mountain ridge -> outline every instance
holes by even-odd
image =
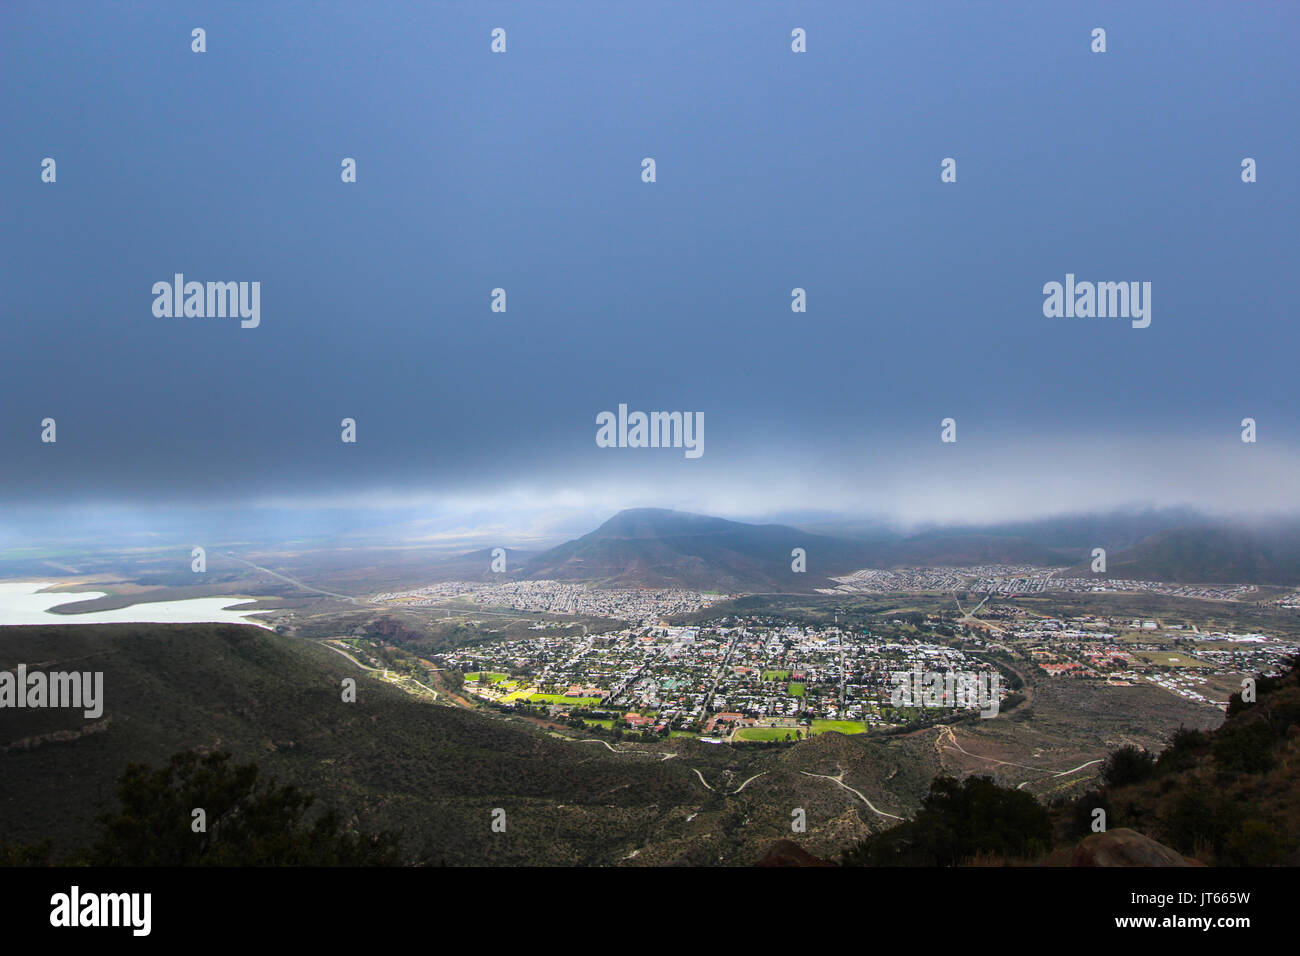
[[[663,508],[634,508],[618,512],[592,532],[538,554],[523,565],[519,573],[527,579],[580,580],[608,587],[661,587],[802,593],[834,585],[831,579],[864,568],[922,564],[1035,563],[1058,567],[1069,562],[1046,548],[1019,537],[932,531],[894,541],[872,540],[820,533],[782,524],[755,524]],[[805,551],[805,571],[793,571],[796,547]]]
[[[1110,552],[1106,577],[1193,584],[1240,583],[1283,585],[1300,583],[1300,521],[1237,525],[1179,513],[1124,516],[1085,516],[1003,526],[929,528],[915,533],[864,537],[827,533],[826,523],[815,531],[791,525],[747,522],[664,508],[632,508],[619,511],[589,533],[512,562],[512,579],[579,581],[606,587],[652,587],[770,593],[805,593],[833,585],[832,579],[865,568],[1018,564],[1060,568],[1062,577],[1092,576],[1090,533]],[[795,548],[805,550],[805,571],[793,571]]]

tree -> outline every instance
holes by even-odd
[[[291,785],[280,787],[274,780],[260,781],[257,764],[232,765],[231,754],[186,752],[172,756],[168,765],[157,771],[144,764],[130,764],[119,781],[120,810],[99,817],[103,833],[91,851],[89,862],[96,866],[327,866],[396,865],[397,839],[389,833],[366,837],[345,830],[337,813],[331,809],[307,818],[315,798]],[[195,832],[195,810],[202,810],[205,826],[201,832]]]
[[[1155,758],[1150,752],[1132,745],[1126,745],[1113,752],[1106,760],[1102,768],[1101,777],[1108,787],[1119,787],[1141,782],[1151,777],[1154,770]]]
[[[1214,759],[1220,772],[1231,779],[1240,774],[1262,773],[1272,768],[1276,761],[1274,753],[1275,738],[1267,720],[1255,720],[1247,725],[1237,721],[1225,724],[1219,731],[1213,746]]]
[[[1229,795],[1195,783],[1181,793],[1162,821],[1167,842],[1180,852],[1189,855],[1199,855],[1207,851],[1217,854],[1222,851],[1227,840],[1242,823],[1242,811],[1240,805]]]
[[[981,854],[1022,857],[1038,855],[1052,848],[1052,823],[1048,811],[1030,793],[997,786],[989,776],[969,777],[960,782],[950,776],[935,777],[915,819],[872,836],[844,854],[844,865],[891,866],[952,866]]]
[[[1218,863],[1235,866],[1285,865],[1287,861],[1286,834],[1271,823],[1257,819],[1247,819],[1238,826],[1227,839]]]
[[[1159,773],[1174,773],[1188,770],[1196,765],[1198,753],[1208,748],[1211,739],[1205,732],[1195,728],[1186,728],[1180,724],[1179,728],[1170,735],[1166,749],[1157,757],[1156,768]]]
[[[0,843],[0,867],[38,867],[51,865],[52,844],[48,838],[33,844],[18,844]]]

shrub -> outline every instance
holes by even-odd
[[[1195,765],[1197,755],[1208,748],[1211,739],[1204,731],[1186,728],[1181,725],[1170,735],[1166,749],[1159,756],[1156,761],[1156,769],[1159,774],[1174,773],[1190,769]]]
[[[1261,866],[1283,864],[1288,860],[1284,834],[1270,823],[1257,819],[1249,819],[1243,822],[1228,837],[1216,862],[1231,866]]]
[[[1080,838],[1088,836],[1094,832],[1092,828],[1094,811],[1099,808],[1105,811],[1106,828],[1114,828],[1120,825],[1114,808],[1108,798],[1099,791],[1093,790],[1084,794],[1073,803],[1069,819],[1069,837]]]
[[[999,857],[1023,857],[1039,855],[1052,848],[1052,827],[1049,813],[1032,794],[997,786],[990,777],[970,777],[962,781],[943,776],[935,778],[916,818],[864,841],[844,854],[844,865],[891,866],[952,866],[981,854]]]
[[[88,861],[95,866],[140,866],[391,865],[397,863],[396,839],[389,835],[363,837],[346,831],[335,811],[323,812],[309,822],[306,816],[315,799],[292,786],[279,787],[272,781],[260,781],[256,764],[231,765],[229,753],[199,754],[188,752],[172,756],[169,765],[158,771],[137,763],[128,767],[119,784],[120,811],[99,817],[104,830]],[[194,808],[204,809],[205,832],[193,832]]]
[[[1199,785],[1178,798],[1164,822],[1164,829],[1169,843],[1181,853],[1193,855],[1203,846],[1209,846],[1217,856],[1223,849],[1229,836],[1241,825],[1241,814],[1236,803],[1226,795],[1211,793]]]
[[[1262,720],[1256,720],[1248,724],[1230,723],[1219,730],[1213,749],[1214,759],[1219,770],[1224,776],[1234,777],[1240,774],[1263,773],[1275,764],[1274,750],[1275,737],[1268,723]]]
[[[1150,752],[1132,745],[1127,745],[1115,751],[1107,758],[1102,770],[1102,779],[1108,787],[1119,787],[1141,782],[1151,777],[1154,771],[1155,759]]]

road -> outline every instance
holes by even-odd
[[[737,794],[744,790],[747,785],[753,781],[764,775],[768,771],[763,771],[758,773],[744,781],[737,789],[731,792],[731,794]]]
[[[636,750],[620,750],[615,748],[605,740],[595,738],[576,739],[574,742],[593,742],[603,744],[610,751],[617,754],[631,754],[654,755],[661,756],[663,761],[677,757],[677,753]],[[561,739],[571,739],[562,734],[554,735]]]
[[[714,676],[713,681],[705,697],[701,713],[708,714],[718,684],[729,663],[735,647],[741,638],[738,631],[729,644],[720,666]]]
[[[358,667],[368,672],[379,674],[386,683],[399,684],[407,680],[433,695],[434,700],[440,699],[440,692],[419,681],[412,677],[407,676],[391,677],[389,670],[368,666],[346,651],[327,640],[321,640],[317,643],[338,653],[346,658]]]
[[[252,563],[231,553],[225,553],[225,556],[294,586],[307,591],[337,598],[356,604],[362,603],[355,598],[350,596],[327,591],[310,586],[290,577]]]
[[[364,664],[355,657],[339,647],[325,640],[316,642],[328,648],[343,656],[360,668],[369,672],[380,673],[382,670]]]
[[[855,795],[864,802],[868,808],[881,817],[902,821],[903,818],[880,810],[873,805],[861,792],[849,786],[842,781],[844,772],[841,767],[839,774],[834,776],[822,774],[817,774],[806,771],[799,771],[805,775],[831,780],[839,786]]]
[[[632,687],[644,672],[658,661],[664,654],[670,645],[663,645],[655,655],[641,664],[634,673],[614,688],[602,703],[612,706],[616,705],[618,698]]]
[[[940,750],[943,743],[947,742],[952,748],[965,755],[977,759],[1047,774],[1054,777],[1060,777],[1070,775],[1095,764],[1103,762],[1103,758],[1095,759],[1084,763],[1074,768],[1059,771],[1048,768],[1026,765],[971,753],[961,746],[949,725],[939,725],[940,735],[936,740],[936,750]],[[1024,781],[1016,788],[1019,789],[1031,781]]]

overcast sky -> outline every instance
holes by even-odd
[[[1223,510],[1295,510],[1299,442],[1296,291],[1300,74],[1294,67],[1300,21],[1294,4],[820,3],[271,4],[51,4],[6,2],[0,10],[0,499],[26,506],[246,503],[277,507],[401,507],[486,516],[660,505],[746,517],[817,508],[918,520],[986,520],[1141,503]],[[261,282],[260,326],[244,329],[237,318],[156,318],[152,286],[178,273],[188,280]],[[704,413],[704,451],[596,447],[596,415],[619,407]],[[1073,273],[1080,281],[1151,282],[1150,327],[1117,318],[1045,318],[1043,286]],[[940,444],[940,419],[957,419],[957,443]],[[1257,419],[1258,443],[1240,441],[1242,418]],[[340,182],[342,158],[356,158],[357,183]],[[1258,183],[1241,182],[1242,158],[1257,160]],[[357,443],[340,441],[342,418],[357,420]],[[191,53],[192,28],[206,29],[207,53]],[[1093,27],[1106,28],[1106,53],[1090,52]],[[957,160],[957,182],[939,181],[944,157]],[[494,27],[506,29],[507,53],[490,52]],[[57,420],[57,443],[40,442],[44,418]],[[806,289],[807,313],[791,312],[793,288]],[[807,53],[791,52],[793,28],[806,30]],[[41,182],[43,158],[56,159],[57,182]],[[489,310],[495,287],[506,289],[507,312]],[[657,182],[642,182],[642,158],[655,158]]]

